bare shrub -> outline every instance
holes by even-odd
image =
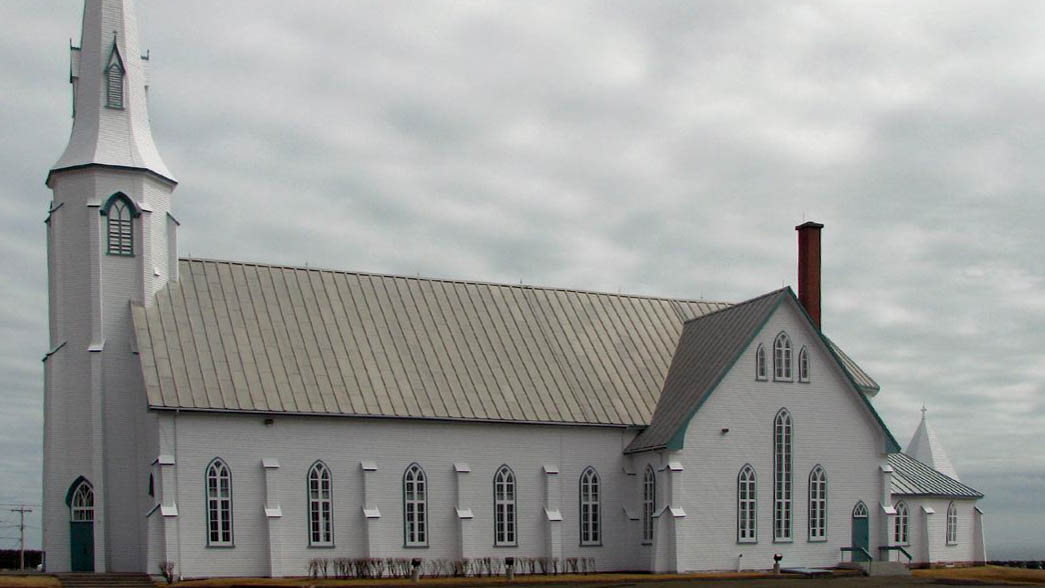
[[[170,561],[161,561],[158,565],[161,573],[168,585],[169,584],[173,583],[174,575],[175,563]]]

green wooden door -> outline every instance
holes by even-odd
[[[94,572],[94,544],[93,521],[70,521],[71,572]]]
[[[852,522],[852,529],[851,544],[853,548],[861,548],[865,551],[854,551],[852,554],[852,560],[856,562],[862,562],[870,560],[869,556],[863,552],[869,553],[869,521],[868,512],[864,504],[861,502],[853,509]]]

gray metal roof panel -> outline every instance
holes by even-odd
[[[862,391],[871,393],[875,393],[879,391],[880,387],[874,379],[869,375],[849,356],[829,338],[825,336],[823,338],[827,343],[830,348],[837,356],[844,370],[849,373],[852,378],[855,385]]]
[[[132,313],[149,405],[156,408],[565,423],[636,425],[649,423],[685,318],[729,306],[725,304],[487,283],[441,280],[206,260],[181,260],[180,281],[168,284],[148,308],[135,307]]]
[[[933,496],[955,498],[982,498],[983,494],[960,482],[955,480],[902,452],[887,454],[888,464],[895,470],[892,476],[892,494],[905,496]]]

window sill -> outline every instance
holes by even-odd
[[[756,376],[755,380],[758,381],[765,382],[763,381],[768,381],[768,377],[762,377]]]
[[[496,548],[516,548],[518,547],[518,543],[514,543],[512,544],[494,544],[493,547]]]
[[[758,543],[757,539],[739,539],[735,542],[738,544],[747,545],[753,545]]]
[[[959,543],[955,541],[953,542],[946,542],[946,545],[949,546],[957,546]]]
[[[788,543],[792,543],[795,541],[791,538],[774,538],[773,543],[780,543],[784,544]]]
[[[651,541],[643,541],[639,544],[641,545],[646,546],[651,546],[653,542]]]
[[[773,380],[774,382],[787,383],[794,383],[794,379],[792,378],[778,378],[774,377]]]
[[[334,549],[336,544],[330,543],[328,544],[309,544],[307,547],[310,549]]]
[[[235,548],[235,544],[208,544],[205,546],[209,549],[231,549]]]
[[[430,547],[428,544],[405,544],[404,543],[403,548],[410,549],[426,549]]]
[[[821,537],[823,538],[809,538],[808,541],[810,543],[821,543],[826,542],[829,540],[825,537]]]
[[[579,546],[583,548],[584,547],[602,547],[603,545],[601,541],[600,542],[596,542],[580,543]]]

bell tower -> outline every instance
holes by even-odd
[[[178,223],[171,214],[171,198],[177,183],[161,158],[153,140],[148,117],[149,58],[141,53],[133,0],[85,0],[80,47],[71,47],[70,79],[73,97],[73,124],[68,146],[46,176],[46,184],[53,194],[46,223],[49,289],[49,349],[45,357],[44,410],[44,541],[48,571],[145,571],[145,517],[149,504],[149,471],[156,441],[146,403],[131,321],[131,303],[151,305],[154,294],[169,280],[177,280],[176,231]]]

